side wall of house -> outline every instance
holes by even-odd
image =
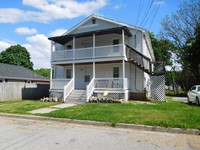
[[[131,36],[128,40],[128,45],[130,46],[141,53],[143,53],[142,40],[143,36],[142,38],[142,32],[137,30],[129,29],[132,34],[132,38]]]

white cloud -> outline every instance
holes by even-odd
[[[27,42],[23,44],[20,44],[27,49],[31,56],[31,61],[32,61],[34,65],[34,69],[41,68],[50,68],[50,63],[51,47],[51,43],[48,39],[48,37],[42,34],[35,34],[37,35],[26,37]],[[0,41],[0,52],[6,49],[12,45],[16,45],[17,43],[13,41],[9,41],[4,39]]]
[[[31,58],[34,64],[34,68],[49,68],[50,66],[50,60],[51,50],[51,46],[50,42],[46,36],[42,34],[36,34],[36,35],[28,37],[26,39],[28,42],[28,44],[23,44],[22,46],[26,47],[29,52],[31,56]]]
[[[22,14],[23,16],[23,11],[19,9],[11,8],[0,8],[0,23],[15,23],[20,21]]]
[[[126,6],[124,4],[120,3],[121,4],[116,4],[114,7],[114,9],[120,9]]]
[[[158,0],[153,3],[156,5],[161,5],[165,4],[164,0]]]
[[[108,0],[88,0],[84,2],[81,2],[77,0],[23,0],[23,4],[27,6],[32,6],[30,7],[36,8],[36,11],[26,11],[18,9],[12,8],[0,8],[0,23],[14,23],[27,21],[31,21],[47,23],[47,22],[58,19],[73,18],[80,16],[87,16],[97,11],[106,6]]]
[[[49,36],[53,37],[54,36],[59,36],[65,33],[66,32],[68,31],[66,29],[60,28],[61,29],[57,29],[49,33]]]
[[[11,44],[4,41],[0,41],[0,52],[6,49],[11,46]]]
[[[17,28],[15,31],[16,33],[21,34],[28,34],[29,35],[38,33],[36,32],[38,31],[34,28],[30,29],[27,27],[20,27],[21,28]]]

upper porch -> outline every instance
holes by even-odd
[[[121,60],[125,59],[126,55],[126,46],[124,46],[130,42],[128,41],[133,41],[128,39],[132,37],[132,34],[127,27],[116,27],[114,28],[104,29],[87,32],[73,34],[69,34],[61,36],[49,38],[52,42],[51,55],[51,60],[52,64],[57,64],[79,62],[79,61],[84,62],[90,62],[99,60],[103,59],[103,60],[107,59],[108,60]]]

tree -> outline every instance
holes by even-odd
[[[5,63],[12,64],[16,65],[23,66],[26,68],[33,69],[33,64],[30,59],[31,59],[30,55],[26,48],[19,45],[13,45],[15,46],[11,46],[4,51],[3,50],[0,54],[0,62]]]
[[[188,40],[194,38],[196,27],[197,29],[197,25],[200,21],[200,1],[198,0],[189,0],[191,1],[186,1],[181,4],[179,8],[176,12],[171,14],[171,16],[167,16],[162,20],[161,25],[162,23],[162,28],[160,32],[160,36],[164,39],[167,39],[173,42],[178,48],[176,52],[176,54],[178,57],[177,61],[183,65],[184,65],[184,58],[185,52],[183,48]]]
[[[192,86],[194,84],[200,84],[200,24],[199,24],[196,29],[195,32],[195,37],[191,39],[190,38],[184,47],[185,52],[184,59],[184,71],[183,69],[184,74],[189,74],[190,78],[193,80],[189,79],[190,82],[185,86],[188,88],[187,85]]]
[[[33,71],[36,72],[38,74],[42,75],[42,76],[50,78],[50,69],[40,68],[41,69],[37,69]]]
[[[164,61],[166,65],[172,65],[172,55],[177,48],[171,41],[164,39],[160,39],[156,38],[154,34],[152,33],[150,33],[150,35],[153,51],[154,49],[155,59],[157,61]]]
[[[190,0],[182,3],[179,8],[176,12],[171,14],[171,16],[166,16],[162,21],[162,28],[160,32],[160,37],[169,40],[175,44],[178,48],[174,53],[176,54],[176,62],[180,63],[182,66],[182,71],[176,79],[176,82],[180,85],[181,85],[183,89],[188,90],[192,85],[196,84],[200,84],[200,80],[199,82],[200,76],[199,70],[200,64],[199,65],[200,52],[199,54],[200,49],[198,48],[200,48],[199,43],[200,45],[199,35],[200,13],[200,1],[198,0]]]

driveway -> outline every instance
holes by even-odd
[[[182,102],[187,103],[187,97],[172,97],[173,100]]]
[[[101,127],[81,125],[70,124],[52,121],[43,121],[14,118],[0,117],[0,149],[7,150],[14,150],[18,149],[23,150],[84,150],[132,150],[136,149],[149,150],[156,150],[160,149],[165,150],[187,150],[200,149],[200,136],[194,135],[175,134],[169,133],[155,132],[138,130],[128,129],[111,128],[107,127]]]

